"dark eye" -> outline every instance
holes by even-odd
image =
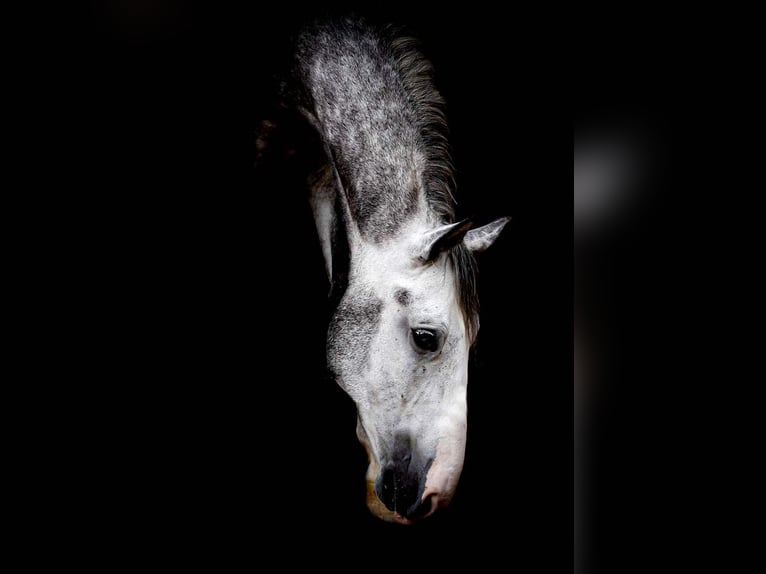
[[[412,331],[414,344],[419,349],[425,352],[435,352],[438,348],[438,337],[434,332],[426,329],[413,329]]]

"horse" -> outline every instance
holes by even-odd
[[[357,414],[356,434],[367,453],[366,500],[370,513],[384,521],[410,525],[450,505],[463,468],[466,445],[468,362],[479,328],[476,254],[493,244],[510,218],[502,217],[477,228],[471,219],[456,220],[455,179],[449,146],[444,100],[435,85],[432,67],[413,38],[392,27],[375,26],[358,17],[311,23],[296,36],[288,69],[278,88],[283,107],[295,111],[306,123],[318,143],[320,159],[307,180],[309,201],[324,262],[333,309],[326,336],[326,360],[328,373],[355,403]],[[273,124],[264,123],[257,149],[265,148]]]

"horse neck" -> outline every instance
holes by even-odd
[[[310,120],[321,134],[329,160],[337,172],[339,186],[345,194],[352,217],[363,236],[376,241],[382,240],[396,232],[400,222],[408,220],[419,207],[424,187],[428,153],[421,127],[425,112],[414,103],[418,100],[405,80],[404,70],[395,56],[390,38],[362,25],[349,23],[342,27],[319,27],[304,36],[298,52],[298,65],[302,84],[308,95]]]

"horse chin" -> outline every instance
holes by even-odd
[[[367,489],[366,500],[369,511],[377,518],[387,522],[408,525],[412,523],[411,521],[403,517],[397,513],[390,510],[382,503],[375,493],[374,480],[367,480]]]
[[[367,453],[369,462],[366,477],[366,501],[369,511],[376,517],[384,521],[389,522],[403,524],[410,524],[410,521],[396,513],[388,509],[379,499],[375,491],[375,481],[380,469],[371,452],[367,441],[360,423],[357,430],[361,444],[363,445]]]

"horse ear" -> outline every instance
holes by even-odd
[[[462,241],[473,224],[469,218],[456,223],[443,225],[425,234],[422,241],[420,249],[420,259],[425,262],[432,261],[441,253],[452,248]]]
[[[502,217],[490,223],[478,228],[468,231],[465,235],[463,242],[470,252],[481,252],[491,246],[500,234],[506,224],[510,221],[510,217]]]

